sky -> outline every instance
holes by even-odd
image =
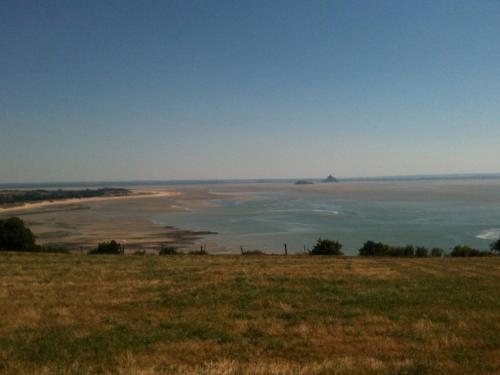
[[[5,0],[0,3],[0,182],[89,181],[159,179],[303,178],[333,175],[342,177],[458,173],[500,173],[500,0],[332,1],[257,1],[190,0],[172,1],[45,1]]]

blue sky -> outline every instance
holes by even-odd
[[[500,2],[491,0],[463,1],[188,1],[15,1],[0,3],[0,182],[141,179],[169,179],[319,177],[331,173],[341,176],[500,172]]]

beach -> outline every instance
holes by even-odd
[[[182,210],[175,202],[182,193],[169,189],[135,189],[128,196],[102,197],[35,202],[13,207],[6,207],[0,208],[0,217],[18,216],[23,219],[36,235],[38,244],[54,246],[76,251],[87,251],[103,241],[115,240],[119,241],[132,250],[158,250],[162,245],[190,243],[198,238],[198,234],[188,230],[183,230],[155,224],[150,220],[148,215],[157,211],[164,212]],[[191,199],[188,195],[184,199]]]
[[[180,194],[178,192],[168,191],[135,191],[128,195],[81,198],[76,198],[52,200],[47,200],[36,202],[31,202],[15,205],[8,206],[4,207],[0,206],[0,214],[5,213],[17,213],[20,211],[41,209],[42,208],[72,205],[77,204],[85,204],[95,202],[114,200],[124,200],[148,198],[172,197]]]
[[[343,251],[348,255],[355,255],[364,242],[370,240],[403,246],[409,244],[443,248],[447,251],[460,243],[486,250],[491,241],[500,236],[500,180],[471,180],[467,181],[424,181],[346,182],[300,186],[288,182],[268,183],[201,183],[172,186],[168,185],[127,187],[132,193],[127,196],[64,200],[32,203],[0,211],[0,217],[19,216],[31,228],[40,244],[67,248],[74,251],[86,251],[93,248],[100,242],[114,240],[121,242],[128,252],[143,251],[157,252],[162,246],[173,246],[185,251],[197,250],[202,244],[213,254],[239,252],[241,246],[246,250],[256,249],[272,253],[281,253],[285,242],[291,253],[301,253],[312,246],[319,237],[335,239],[344,244]]]

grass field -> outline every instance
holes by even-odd
[[[103,256],[2,253],[0,257],[0,374],[146,374],[167,373],[244,374],[500,374],[500,258],[438,259],[381,259],[290,256]]]

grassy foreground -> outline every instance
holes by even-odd
[[[499,374],[500,368],[500,258],[438,259],[382,259],[291,256],[287,257],[269,256],[102,256],[2,253],[0,257],[0,374],[147,374],[166,373],[245,374]]]

